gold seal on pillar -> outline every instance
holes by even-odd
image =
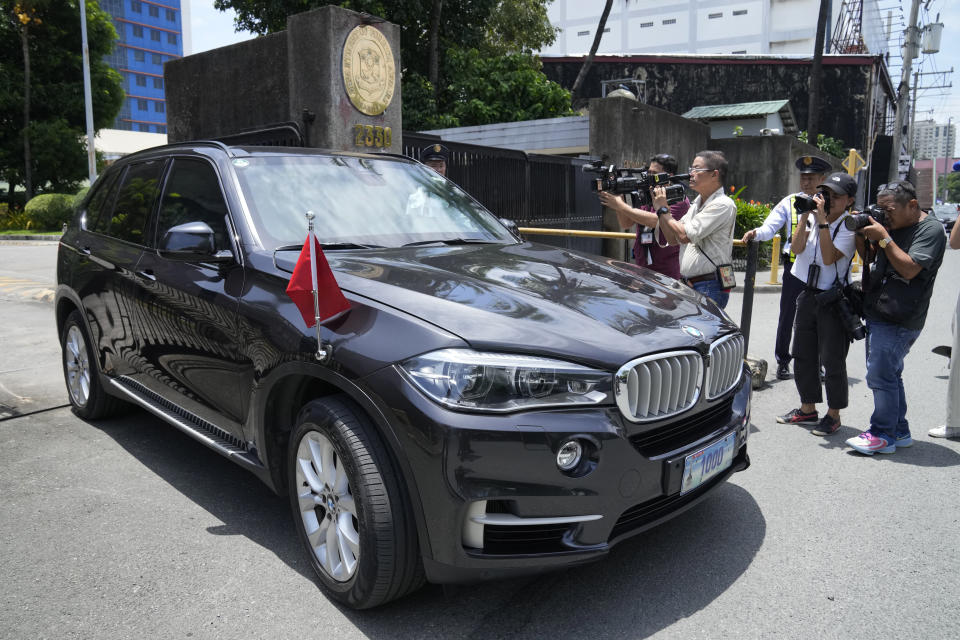
[[[393,99],[395,79],[395,64],[390,46],[385,36],[373,26],[362,25],[356,27],[348,34],[343,48],[342,65],[342,73],[347,94],[354,107],[362,113],[373,116],[382,114]]]

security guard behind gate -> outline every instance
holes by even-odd
[[[790,251],[790,239],[799,216],[794,207],[794,200],[800,193],[812,196],[816,193],[817,185],[823,182],[827,174],[832,168],[829,162],[819,157],[806,155],[797,159],[795,165],[800,173],[800,183],[801,191],[785,197],[773,208],[760,227],[746,232],[741,240],[745,242],[755,240],[763,242],[772,239],[782,227],[786,227],[787,239],[782,245],[784,250],[782,260],[784,267],[775,352],[777,363],[777,378],[783,380],[790,378],[790,346],[796,309],[796,299],[804,288],[804,281],[791,274],[791,267],[795,257]]]

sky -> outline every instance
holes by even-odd
[[[913,61],[913,71],[925,73],[955,69],[953,74],[920,76],[919,86],[955,84],[952,88],[920,90],[917,97],[916,121],[931,119],[945,125],[951,115],[960,133],[960,0],[921,0],[920,25],[936,21],[938,13],[939,19],[944,25],[939,53],[924,55]],[[213,0],[191,0],[192,46],[195,53],[249,39],[254,36],[248,32],[235,33],[233,25],[234,11],[221,12],[213,9]],[[899,0],[905,16],[909,16],[910,0]],[[895,87],[900,82],[899,66],[893,70],[895,77],[890,77]],[[913,83],[912,72],[909,82]],[[929,9],[922,9],[925,3]]]
[[[246,32],[235,33],[233,23],[235,11],[229,10],[224,13],[213,8],[213,0],[192,0],[190,4],[190,17],[192,33],[192,53],[196,53],[246,40],[254,37],[252,33]]]

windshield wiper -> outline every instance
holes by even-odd
[[[400,246],[405,247],[422,246],[432,244],[442,244],[450,246],[472,244],[500,244],[494,241],[474,238],[454,238],[452,239],[441,239],[427,240],[408,243]]]
[[[321,243],[321,248],[325,250],[356,249],[362,249],[383,248],[383,245],[372,245],[349,242],[330,242],[326,243]],[[285,245],[275,248],[274,252],[301,250],[303,246],[301,243],[296,245]]]

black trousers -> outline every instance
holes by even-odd
[[[778,364],[789,364],[791,357],[790,346],[793,333],[797,298],[805,286],[804,282],[793,275],[791,269],[792,263],[784,261],[784,271],[781,292],[778,326],[776,334],[775,355]]]
[[[797,298],[792,354],[794,359],[794,376],[801,403],[819,403],[823,401],[822,388],[818,370],[822,363],[825,370],[825,383],[828,408],[841,409],[848,407],[848,382],[845,362],[850,344],[834,305],[820,306],[814,298],[816,291],[804,289]]]

